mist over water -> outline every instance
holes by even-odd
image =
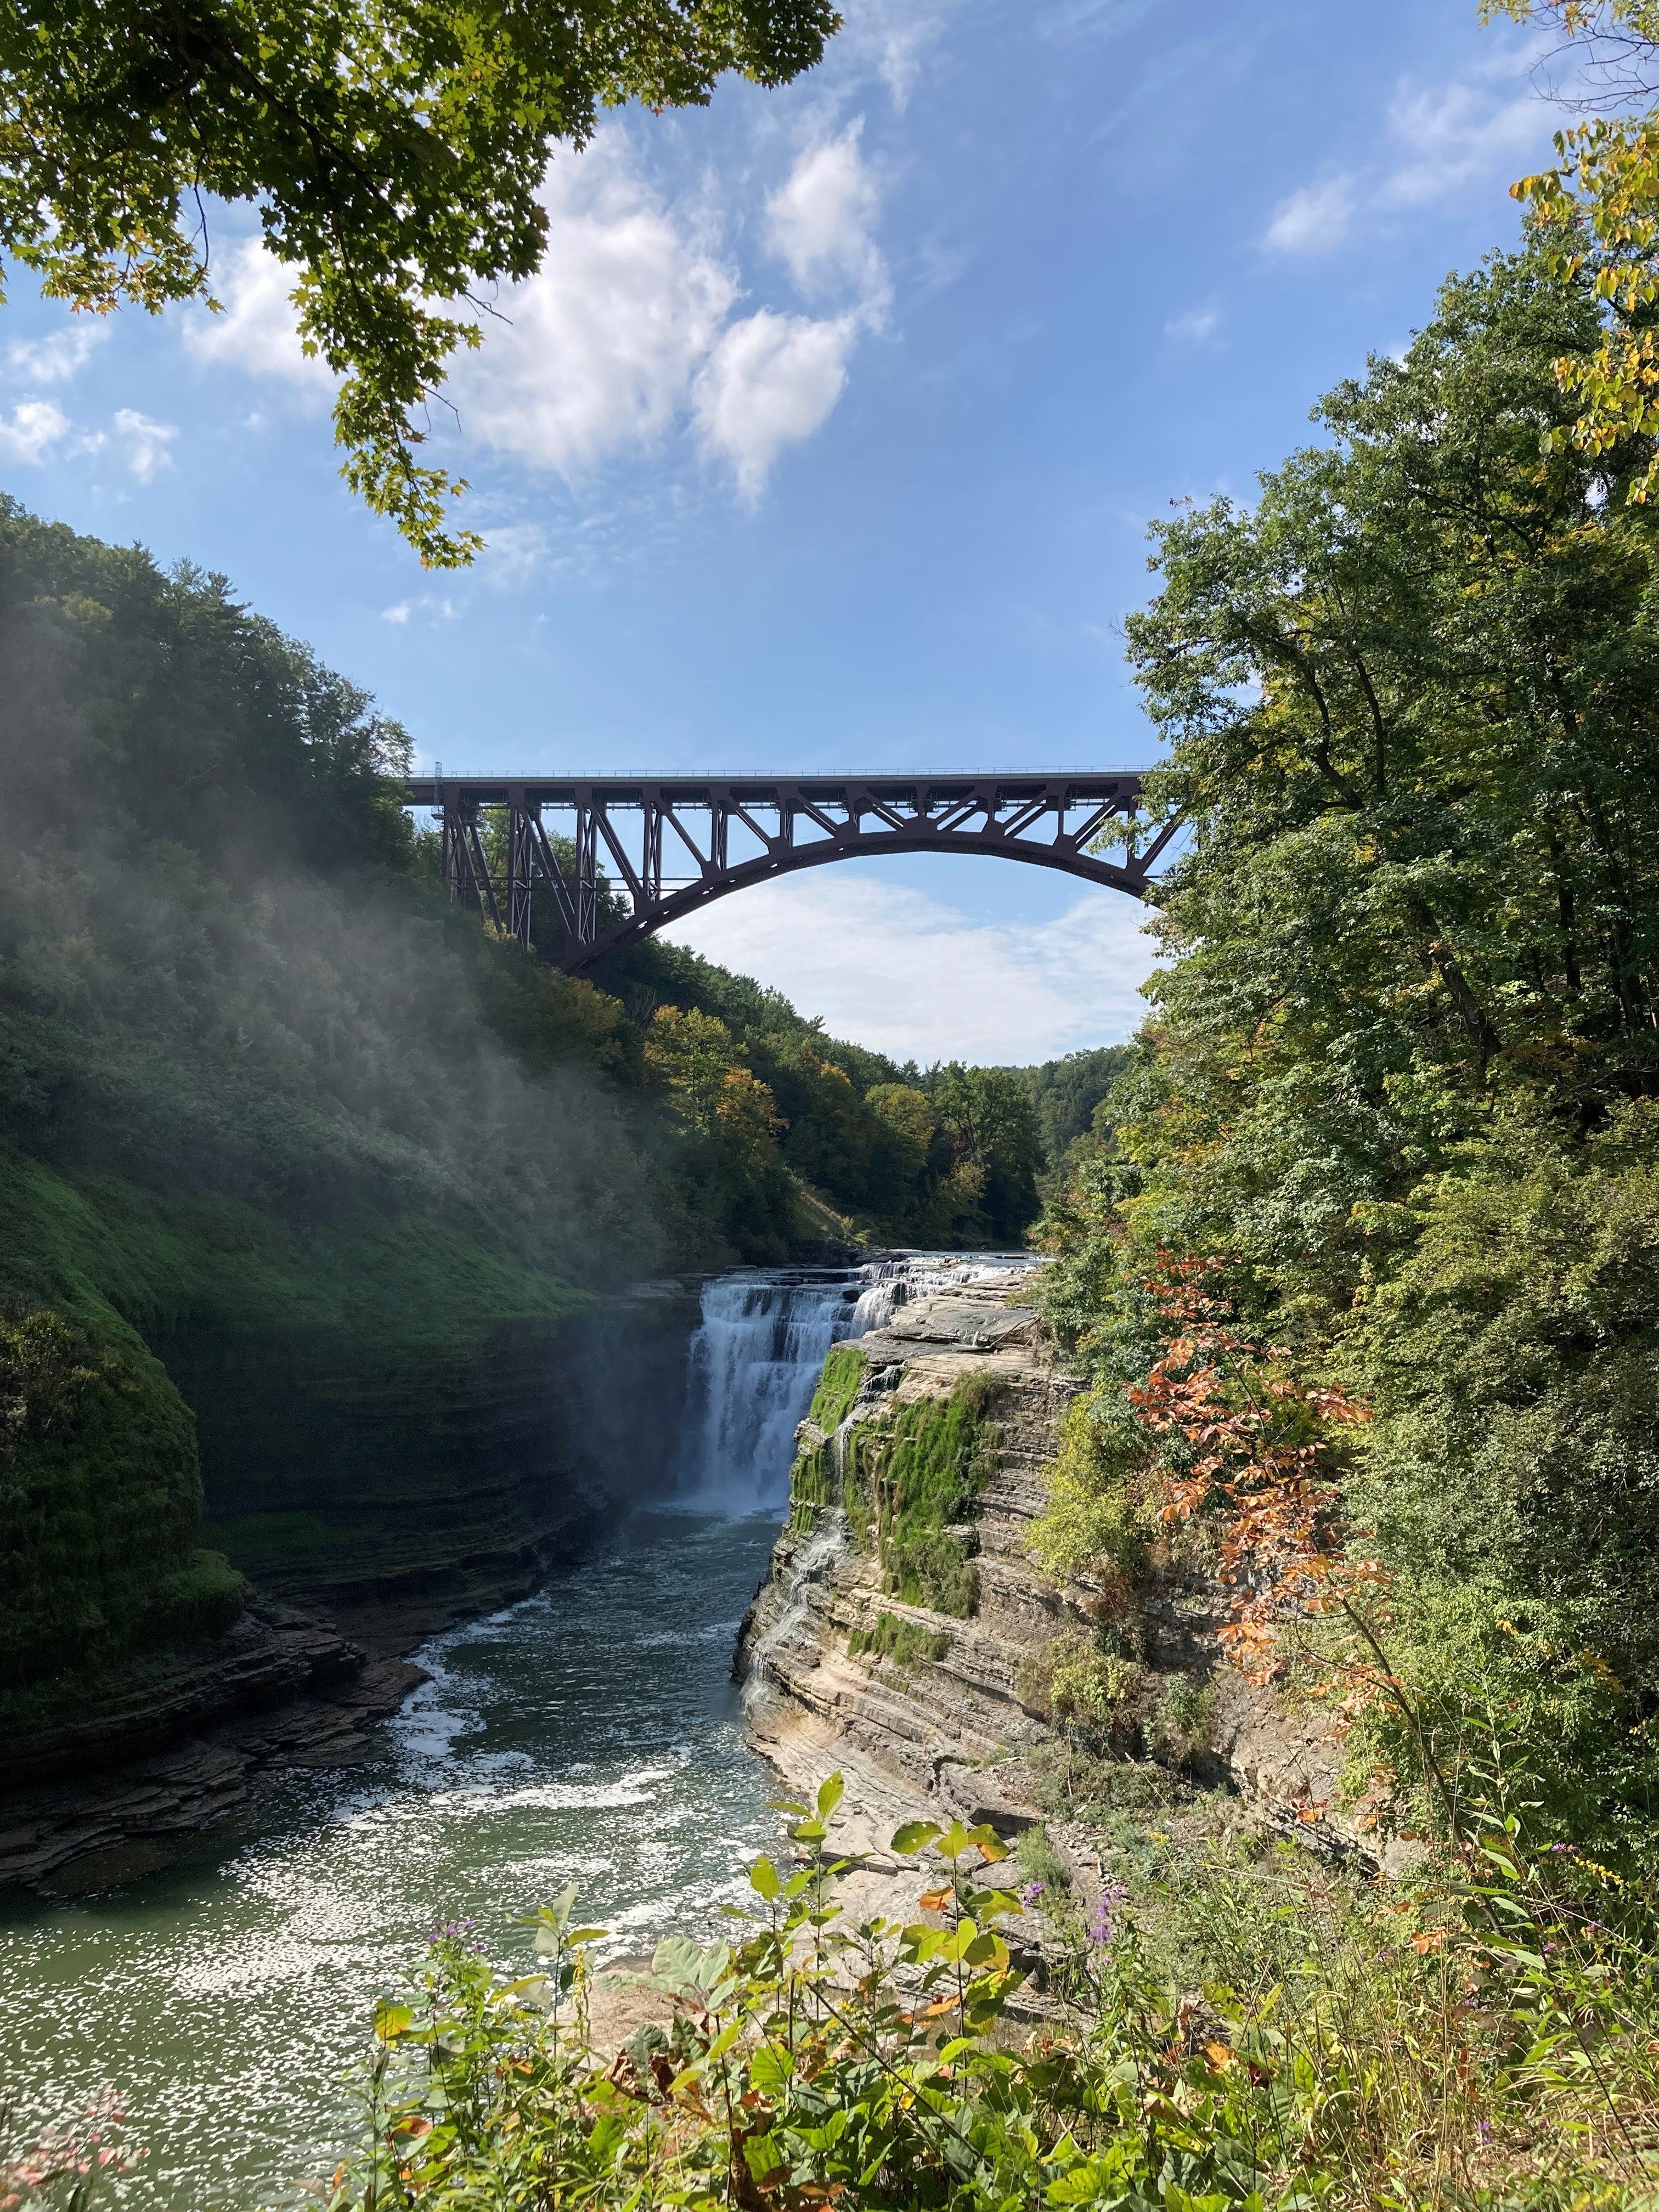
[[[128,1888],[67,1904],[15,1908],[0,1928],[0,2108],[42,2123],[79,2109],[100,2089],[118,2090],[147,2159],[125,2192],[134,2207],[245,2212],[295,2203],[307,2181],[325,2179],[354,2135],[347,2071],[365,2052],[374,2001],[407,1985],[434,1921],[471,1917],[494,1960],[530,1971],[529,1912],[576,1879],[584,1920],[612,1929],[611,1952],[637,1951],[672,1929],[708,1936],[720,1925],[720,1905],[748,1895],[744,1869],[778,1836],[775,1778],[746,1747],[731,1662],[739,1620],[769,1565],[798,1422],[831,1340],[854,1333],[941,1265],[909,1261],[881,1269],[744,1272],[707,1285],[672,1501],[631,1515],[604,1552],[556,1576],[537,1598],[429,1642],[417,1655],[433,1676],[381,1731],[369,1765],[272,1778],[257,1839],[216,1839],[181,1864]],[[951,1261],[945,1273],[965,1280],[975,1262]]]

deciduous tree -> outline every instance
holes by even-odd
[[[498,7],[465,0],[17,0],[0,14],[0,248],[39,274],[46,294],[90,313],[212,297],[208,210],[215,199],[257,206],[265,247],[293,276],[302,343],[342,379],[334,416],[348,483],[372,507],[392,517],[428,566],[465,564],[482,541],[445,520],[463,483],[419,459],[424,411],[440,396],[455,348],[477,345],[490,289],[531,276],[542,261],[547,225],[538,196],[551,148],[584,145],[601,109],[637,100],[655,109],[705,103],[724,72],[778,86],[816,63],[839,20],[827,0],[574,0],[566,7]]]

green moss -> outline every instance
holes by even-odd
[[[16,1692],[64,1671],[83,1674],[117,1663],[135,1653],[224,1627],[240,1605],[245,1584],[222,1556],[197,1548],[203,1499],[192,1416],[158,1362],[128,1338],[100,1338],[58,1315],[40,1309],[0,1323],[0,1399],[8,1414],[0,1444],[0,1571],[7,1601],[0,1612],[0,1691]]]
[[[1000,1388],[994,1377],[981,1374],[960,1378],[948,1399],[924,1399],[859,1422],[842,1442],[839,1462],[831,1442],[804,1449],[792,1469],[792,1527],[804,1530],[826,1504],[844,1508],[854,1542],[876,1545],[883,1570],[883,1588],[905,1601],[962,1618],[972,1613],[977,1603],[977,1572],[972,1563],[973,1540],[951,1532],[973,1517],[976,1497],[994,1466],[999,1432],[985,1416]],[[862,1372],[863,1354],[844,1348],[831,1355],[813,1402],[812,1419],[829,1434],[830,1416],[837,1426],[854,1402]]]
[[[901,1667],[909,1667],[924,1661],[936,1661],[948,1655],[951,1639],[942,1632],[930,1632],[919,1624],[883,1610],[871,1626],[855,1627],[848,1634],[848,1650],[850,1656],[890,1659]]]
[[[810,1528],[819,1508],[828,1504],[848,1504],[843,1480],[837,1469],[834,1436],[852,1408],[865,1375],[866,1356],[854,1346],[835,1347],[827,1357],[807,1417],[823,1431],[827,1442],[805,1447],[798,1455],[790,1472],[790,1525],[799,1533]]]
[[[862,1382],[866,1364],[865,1354],[854,1346],[842,1346],[832,1349],[825,1361],[808,1415],[827,1435],[832,1435],[849,1413]]]
[[[962,1377],[947,1400],[925,1399],[901,1407],[872,1477],[869,1494],[875,1509],[884,1589],[908,1602],[965,1618],[977,1607],[978,1582],[968,1541],[950,1531],[971,1519],[979,1491],[994,1468],[998,1432],[984,1417],[999,1388],[994,1377],[978,1375]]]

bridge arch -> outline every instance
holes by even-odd
[[[550,897],[564,928],[563,968],[576,975],[719,897],[790,873],[847,859],[917,852],[988,854],[1051,868],[1146,901],[1156,895],[1152,868],[1178,826],[1173,822],[1149,830],[1142,818],[1141,775],[1134,771],[1029,771],[989,775],[708,779],[446,777],[441,773],[407,785],[408,804],[441,812],[443,872],[452,896],[529,945],[535,896]],[[506,869],[489,866],[477,818],[484,807],[507,811]],[[572,820],[571,860],[563,861],[543,817],[547,812]],[[631,911],[620,921],[605,914],[601,895],[607,882],[628,895]]]

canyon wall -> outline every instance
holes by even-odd
[[[218,1632],[138,1654],[86,1680],[6,1740],[0,1765],[0,1885],[76,1894],[165,1865],[193,1836],[251,1813],[261,1775],[279,1768],[350,1765],[368,1754],[367,1724],[395,1711],[422,1674],[402,1656],[428,1633],[530,1595],[554,1564],[576,1556],[610,1510],[665,1491],[684,1411],[688,1352],[700,1311],[696,1279],[671,1279],[583,1302],[555,1324],[506,1324],[460,1349],[442,1346],[397,1359],[337,1332],[238,1334],[218,1328],[161,1329],[152,1339],[172,1382],[195,1410],[208,1520],[202,1534],[250,1578],[247,1601]]]
[[[1029,1272],[986,1269],[979,1281],[917,1298],[857,1343],[832,1352],[813,1411],[799,1434],[789,1520],[742,1633],[738,1659],[753,1741],[801,1795],[837,1766],[848,1776],[844,1846],[872,1851],[872,1906],[893,1910],[881,1889],[894,1870],[882,1847],[896,1822],[918,1817],[988,1823],[1006,1835],[1041,1820],[1086,1883],[1098,1873],[1097,1838],[1066,1813],[1054,1781],[1079,1739],[1087,1740],[1126,1803],[1154,1803],[1171,1787],[1236,1791],[1242,1816],[1340,1853],[1366,1846],[1334,1804],[1340,1753],[1323,1717],[1290,1711],[1222,1662],[1217,1639],[1226,1595],[1192,1569],[1155,1565],[1127,1601],[1110,1577],[1055,1579],[1031,1555],[1030,1532],[1048,1504],[1047,1471],[1060,1450],[1061,1422],[1081,1386],[1056,1369],[1023,1292]],[[1117,1716],[1080,1712],[1076,1700],[1117,1686],[1123,1705]]]

